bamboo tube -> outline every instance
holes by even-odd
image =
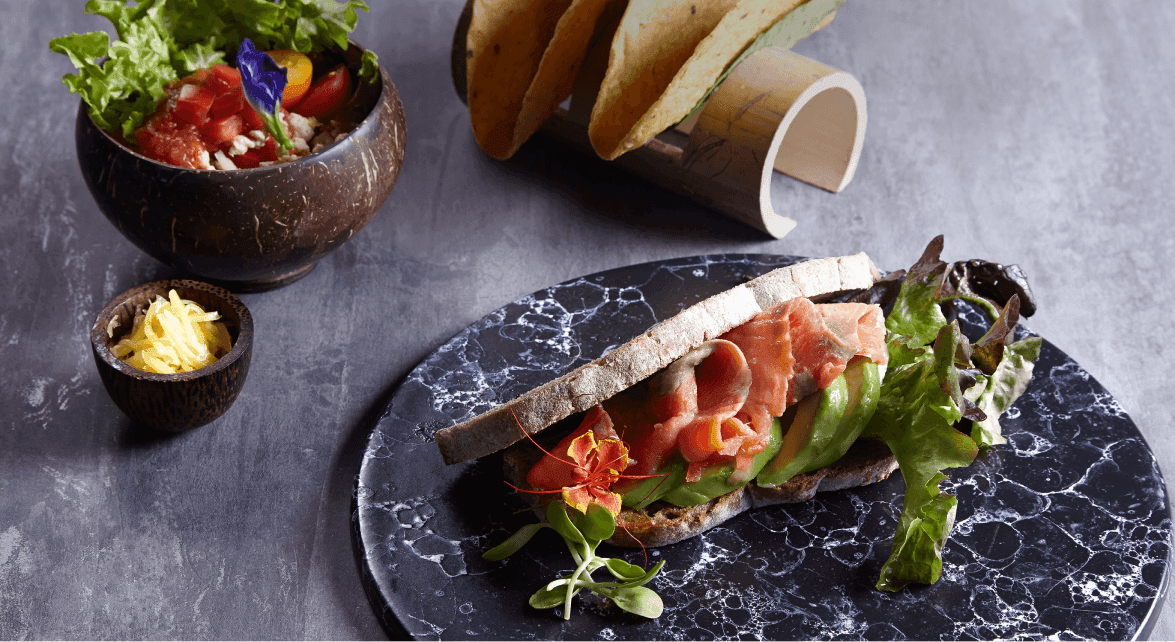
[[[751,216],[747,222],[778,237],[774,231],[781,228],[770,199],[772,169],[835,193],[845,188],[854,175],[863,144],[866,121],[865,96],[861,85],[849,74],[785,49],[768,47],[745,59],[718,88],[693,126],[681,162],[689,173],[701,175],[731,188],[757,203],[745,203],[736,209]]]
[[[696,118],[685,121],[650,142],[611,161],[614,165],[679,193],[781,239],[797,222],[774,211],[771,200],[772,171],[777,171],[835,193],[841,191],[853,178],[862,147],[866,123],[866,107],[863,89],[852,75],[782,48],[767,47],[747,58],[725,79]],[[593,154],[585,124],[562,108],[549,119],[541,131],[584,152]]]

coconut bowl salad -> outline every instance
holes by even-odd
[[[298,159],[331,144],[346,135],[364,115],[346,108],[362,85],[380,83],[378,60],[373,52],[365,50],[357,68],[348,68],[342,57],[357,21],[357,9],[368,10],[362,0],[177,0],[89,0],[84,12],[104,16],[113,24],[116,39],[101,31],[57,37],[50,42],[50,50],[67,55],[79,72],[62,77],[69,90],[82,96],[93,123],[136,152],[161,163],[190,168],[228,170],[257,167]]]

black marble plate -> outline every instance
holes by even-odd
[[[822,494],[807,503],[752,510],[698,537],[650,552],[650,562],[666,559],[666,567],[651,586],[663,597],[666,612],[655,621],[634,617],[577,597],[570,621],[526,605],[531,592],[572,568],[570,556],[558,536],[547,528],[506,562],[485,563],[480,554],[535,518],[501,481],[500,456],[445,467],[434,443],[434,432],[583,364],[696,301],[798,258],[761,255],[714,255],[643,264],[584,277],[537,292],[487,316],[432,353],[401,384],[371,433],[357,482],[354,534],[368,595],[390,634],[427,638],[656,639],[959,638],[1129,638],[1146,635],[1167,587],[1171,533],[1166,487],[1151,450],[1122,408],[1088,373],[1046,340],[1031,387],[1002,422],[1009,440],[942,484],[960,497],[955,533],[946,546],[940,582],[887,594],[872,588],[888,554],[904,491],[900,475],[869,487]],[[640,550],[600,550],[642,564]]]

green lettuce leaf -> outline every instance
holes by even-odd
[[[128,0],[88,0],[84,12],[108,18],[118,37],[112,44],[104,31],[69,35],[50,40],[50,50],[67,55],[79,73],[65,75],[62,82],[85,101],[96,124],[106,131],[120,130],[129,139],[164,95],[165,84],[209,65],[226,62],[229,49],[248,36],[261,49],[290,49],[313,54],[333,47],[346,48],[348,37],[357,24],[357,9],[368,10],[363,0],[142,0],[130,5]],[[360,76],[376,82],[379,67],[373,51],[365,54]]]
[[[129,136],[145,117],[153,111],[166,83],[178,77],[170,62],[167,44],[149,22],[126,24],[120,39],[109,45],[105,32],[74,34],[53,39],[50,43],[51,50],[68,56],[78,70],[79,74],[66,74],[62,80],[71,91],[80,95],[90,108],[91,115],[98,126],[109,131],[121,129],[124,136]]]
[[[933,583],[941,577],[942,561],[942,551],[954,523],[958,498],[938,491],[938,483],[947,477],[938,473],[923,487],[907,492],[905,500],[909,508],[903,508],[899,525],[894,537],[891,555],[883,567],[876,588],[895,592],[911,582]]]
[[[358,0],[339,3],[334,0],[290,0],[287,5],[290,15],[285,16],[294,26],[292,43],[296,49],[314,51],[327,48],[332,45],[346,50],[348,36],[354,29],[357,23],[357,15],[356,8],[367,10],[366,4]]]
[[[939,491],[938,484],[944,477],[942,469],[969,466],[978,452],[975,442],[955,429],[953,424],[963,416],[955,397],[962,394],[957,385],[960,374],[953,357],[959,346],[967,341],[955,323],[942,327],[932,349],[906,347],[897,336],[890,342],[891,354],[897,353],[898,359],[892,359],[886,375],[878,408],[862,436],[882,440],[895,456],[906,485],[905,499],[890,558],[883,567],[877,588],[896,591],[909,582],[934,583],[941,574],[941,550],[954,524],[956,498]]]
[[[967,395],[977,407],[985,413],[986,418],[973,423],[971,436],[980,448],[985,449],[995,445],[1006,443],[998,419],[1026,389],[1033,373],[1034,363],[1039,356],[1042,341],[1040,337],[1032,336],[1013,343],[1004,350],[1003,358],[992,375],[983,377],[977,385],[971,388]]]
[[[201,69],[209,67],[215,64],[226,64],[225,54],[215,42],[200,42],[175,52],[173,56],[174,67],[184,75],[187,75]]]
[[[903,337],[906,344],[912,346],[923,346],[932,342],[942,327],[946,325],[946,318],[938,304],[942,276],[947,265],[936,258],[939,252],[935,250],[933,260],[928,260],[926,255],[914,266],[908,272],[892,310],[885,320],[888,337]]]
[[[380,71],[377,53],[369,49],[365,49],[361,61],[361,65],[358,74],[359,78],[364,79],[372,83],[376,83],[380,82]]]
[[[897,459],[906,487],[905,498],[891,553],[880,573],[877,589],[896,591],[910,583],[934,583],[941,575],[943,548],[954,525],[957,499],[939,489],[946,469],[969,466],[980,449],[1004,442],[997,418],[1026,390],[1040,347],[1040,338],[1032,337],[1012,343],[1012,331],[1018,319],[1019,295],[1012,296],[1002,307],[974,293],[958,264],[949,265],[939,260],[943,237],[936,237],[919,260],[908,272],[886,321],[889,362],[877,410],[862,436],[884,441]],[[973,347],[956,322],[948,323],[941,305],[956,299],[975,300],[994,319],[991,329]],[[964,417],[973,421],[971,437],[955,428]]]

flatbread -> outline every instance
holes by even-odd
[[[689,114],[722,74],[728,65],[764,31],[802,4],[806,0],[717,0],[713,2],[684,2],[672,0],[633,0],[614,38],[608,70],[592,113],[589,136],[597,155],[609,160],[642,145]]]
[[[467,38],[469,56],[473,63],[467,65],[468,99],[475,138],[486,153],[497,159],[506,159],[513,155],[571,93],[579,67],[585,57],[600,16],[610,4],[623,4],[624,0],[534,0],[518,3],[506,3],[501,0],[476,0]]]

